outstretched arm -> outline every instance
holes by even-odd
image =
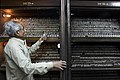
[[[30,47],[28,47],[28,51],[29,53],[33,53],[38,49],[40,48],[41,43],[45,41],[47,39],[47,35],[46,34],[42,34],[44,35],[34,44]]]

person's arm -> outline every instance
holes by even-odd
[[[29,54],[34,53],[35,53],[36,50],[40,48],[40,46],[43,41],[38,40],[37,42],[30,47],[27,47],[28,49]]]
[[[30,59],[25,56],[23,51],[19,46],[13,47],[15,46],[11,46],[10,48],[11,56],[10,54],[11,59],[15,62],[18,67],[21,67],[19,68],[27,74],[38,74],[42,75],[48,72],[49,69],[53,68],[53,62],[49,62],[45,63],[47,62],[35,63],[31,63]]]
[[[28,51],[29,53],[33,53],[38,49],[40,48],[41,43],[45,41],[47,39],[47,35],[46,34],[42,34],[44,35],[34,44],[30,47],[28,47]]]

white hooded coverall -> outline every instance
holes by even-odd
[[[6,63],[6,74],[7,80],[34,80],[33,78],[33,74],[38,74],[42,75],[48,72],[49,69],[53,68],[53,63],[51,62],[45,62],[35,63],[31,63],[30,54],[34,52],[38,49],[42,42],[38,41],[33,45],[31,47],[27,47],[26,42],[24,40],[17,38],[14,37],[10,39],[9,40],[7,44],[4,49],[5,53]]]

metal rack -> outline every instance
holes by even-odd
[[[18,2],[16,1],[9,1],[5,0],[1,2],[1,8],[2,14],[1,12],[1,17],[3,17],[2,15],[10,14],[13,17],[9,18],[2,18],[2,24],[3,24],[10,19],[19,21],[27,27],[25,27],[27,30],[27,34],[25,37],[27,40],[29,44],[30,47],[35,41],[39,39],[43,33],[44,32],[45,32],[49,35],[47,35],[48,39],[47,40],[40,48],[35,54],[31,55],[32,61],[32,62],[49,61],[63,60],[67,60],[67,47],[66,43],[67,37],[66,39],[67,28],[65,28],[66,24],[66,9],[65,5],[67,4],[66,1],[67,0],[28,0],[26,1],[22,0]],[[53,70],[50,71],[46,74],[42,76],[38,75],[34,75],[35,79],[36,80],[67,80],[67,68],[65,71]],[[4,36],[0,36],[1,40],[0,38],[1,43],[2,41],[6,41],[9,39],[7,35],[5,34]],[[59,45],[57,44],[60,44],[60,48],[56,47]],[[4,71],[3,68],[2,70]]]
[[[15,1],[15,2],[5,0],[1,2],[2,10],[1,8],[2,14],[7,13],[8,13],[7,10],[12,10],[14,11],[12,12],[16,14],[9,13],[12,15],[12,19],[17,19],[23,22],[23,23],[27,23],[28,22],[30,24],[24,24],[28,27],[25,28],[29,31],[27,33],[28,35],[24,38],[27,39],[30,44],[30,45],[37,40],[38,40],[42,33],[42,31],[46,31],[49,33],[48,38],[49,39],[45,42],[44,46],[40,48],[36,54],[31,56],[33,60],[33,62],[35,62],[43,60],[59,60],[61,59],[67,61],[67,68],[63,71],[54,70],[44,76],[40,76],[42,77],[40,79],[38,75],[35,75],[36,79],[37,80],[43,79],[44,80],[89,80],[87,79],[94,80],[98,79],[101,80],[119,80],[120,78],[120,66],[119,68],[120,57],[119,52],[120,54],[120,49],[119,45],[120,41],[120,20],[120,15],[119,17],[120,11],[120,1],[118,0],[115,1],[111,0],[100,0],[102,1],[94,0],[45,0],[47,1],[41,0],[26,0],[28,1],[21,0],[19,3]],[[6,41],[9,39],[8,38],[4,36],[5,37],[1,37],[0,41]],[[59,50],[56,46],[60,43],[60,49]],[[46,47],[45,48],[46,44],[50,44]],[[50,76],[54,75],[54,77]],[[50,46],[52,45],[53,47]],[[55,54],[50,54],[53,53]]]
[[[70,24],[70,26],[68,26],[68,57],[69,57],[68,62],[70,62],[69,65],[69,80],[89,80],[87,79],[94,80],[115,80],[119,80],[119,76],[118,76],[120,71],[119,60],[119,48],[120,38],[114,34],[113,35],[114,31],[117,32],[116,26],[118,26],[118,31],[117,35],[120,35],[119,33],[119,29],[120,25],[119,24],[119,20],[120,16],[119,15],[120,5],[117,5],[120,3],[119,1],[115,1],[109,0],[111,1],[105,0],[98,1],[94,0],[81,0],[83,1],[77,0],[71,0],[70,3],[71,6],[67,8],[70,15],[69,16],[68,25]],[[113,19],[115,20],[117,21],[113,21]],[[112,29],[114,30],[110,30],[110,28]],[[118,50],[118,54],[116,53]],[[114,24],[114,26],[111,25]],[[109,21],[110,19],[110,23]]]

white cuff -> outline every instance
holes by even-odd
[[[53,62],[48,62],[46,63],[47,67],[47,71],[48,70],[53,68]]]

